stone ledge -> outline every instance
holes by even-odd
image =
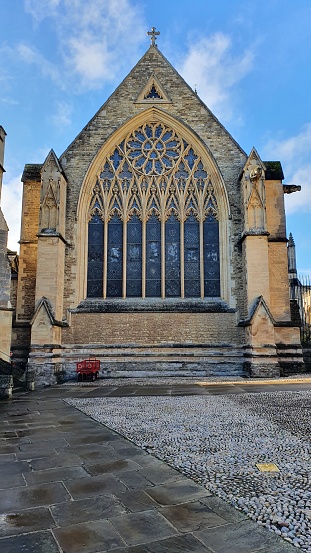
[[[183,313],[187,312],[198,313],[233,313],[237,312],[234,308],[230,308],[224,301],[220,300],[184,299],[157,299],[159,298],[133,299],[128,298],[126,299],[87,299],[80,302],[77,308],[69,310],[72,313],[115,313],[138,312],[176,312]]]

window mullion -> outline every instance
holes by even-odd
[[[109,221],[105,220],[104,225],[104,251],[103,272],[103,298],[106,299],[107,295],[107,269],[108,257],[107,253],[108,249],[108,222]]]
[[[144,299],[146,296],[146,221],[145,217],[143,217],[142,224],[142,298]]]
[[[181,290],[181,298],[184,298],[185,296],[184,274],[184,222],[183,217],[180,222],[180,276],[181,282],[180,280]]]
[[[201,298],[204,298],[204,254],[203,233],[203,220],[201,216],[200,219],[200,282],[201,294]]]
[[[165,221],[163,216],[161,219],[161,294],[163,300],[165,297]]]
[[[127,259],[127,223],[126,218],[124,218],[123,225],[123,269],[122,290],[122,294],[124,300],[126,297],[126,279]]]

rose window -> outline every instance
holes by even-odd
[[[182,145],[180,140],[173,130],[167,128],[163,125],[159,124],[147,124],[132,133],[130,137],[127,141],[125,147],[126,154],[132,165],[136,170],[147,175],[161,175],[171,170],[181,155]]]

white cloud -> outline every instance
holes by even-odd
[[[56,15],[57,11],[57,8],[62,0],[25,0],[25,8],[26,12],[30,13],[36,22],[40,22],[44,19],[50,15]]]
[[[19,250],[18,242],[20,238],[20,218],[22,202],[22,190],[21,175],[14,177],[6,183],[3,183],[2,189],[1,204],[2,210],[9,228],[8,243],[9,248],[15,251]]]
[[[217,33],[209,37],[202,38],[196,42],[190,45],[188,53],[179,70],[182,75],[192,88],[196,87],[200,97],[213,112],[220,118],[224,120],[230,119],[232,115],[230,104],[230,95],[232,87],[242,79],[252,68],[253,58],[253,54],[250,49],[246,51],[241,55],[237,56],[232,52],[233,46],[231,38],[223,33]]]
[[[285,177],[285,182],[289,184],[301,185],[302,190],[285,197],[287,214],[291,214],[300,211],[308,212],[311,211],[311,122],[304,126],[302,130],[297,135],[284,139],[272,139],[264,146],[264,153],[267,159],[279,159],[282,164]]]
[[[15,99],[4,97],[6,98],[0,98],[0,102],[3,104],[10,105],[19,105],[19,101],[13,100]]]
[[[70,125],[71,124],[72,106],[69,104],[63,101],[59,101],[56,105],[56,111],[51,117],[51,121],[55,127],[60,128],[65,126],[66,127]]]
[[[89,85],[90,88],[96,88],[96,86],[100,86],[102,80],[110,81],[114,78],[115,74],[113,59],[113,54],[108,52],[106,44],[99,41],[95,42],[93,38],[86,36],[78,38],[73,38],[68,42],[68,46],[70,53],[67,57],[67,62],[72,68],[81,78],[84,83]]]
[[[52,79],[55,83],[61,86],[62,84],[60,73],[56,65],[50,62],[41,55],[36,49],[29,45],[20,43],[17,47],[17,52],[20,58],[25,62],[36,65],[39,67],[43,75],[48,77]]]
[[[89,90],[98,88],[106,81],[113,81],[123,67],[125,63],[131,63],[137,56],[138,47],[145,38],[146,25],[143,19],[142,9],[129,0],[25,0],[25,8],[32,16],[37,25],[45,18],[50,18],[52,26],[57,36],[57,51],[61,57],[61,64],[57,65],[62,75],[64,83],[76,79],[83,88]],[[55,80],[56,67],[34,51],[28,50],[24,49],[24,59],[32,63],[36,63],[41,66],[42,71],[48,74]]]

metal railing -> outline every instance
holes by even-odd
[[[311,279],[309,275],[303,275],[298,277],[294,277],[290,279],[290,295],[292,300],[296,300],[299,309],[301,334],[301,342],[304,347],[311,347]]]

